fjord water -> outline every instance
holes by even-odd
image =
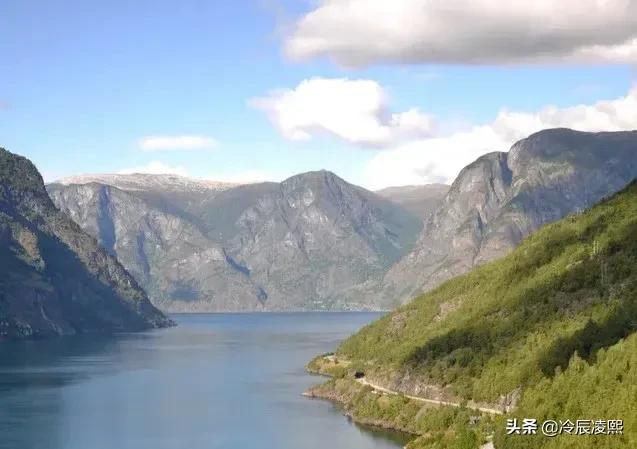
[[[110,337],[68,337],[48,341],[0,343],[0,448],[101,449],[387,449],[401,447],[400,436],[360,428],[345,418],[336,407],[326,402],[306,398],[300,395],[307,387],[322,380],[304,373],[304,364],[317,354],[333,349],[340,340],[380,315],[372,313],[288,313],[284,314],[220,314],[178,315],[174,317],[179,324],[176,328]]]

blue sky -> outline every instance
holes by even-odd
[[[449,156],[452,149],[438,156],[434,139],[492,122],[501,110],[535,113],[552,104],[560,109],[627,97],[636,76],[630,63],[561,64],[549,63],[490,63],[476,65],[473,61],[439,61],[425,56],[422,61],[380,60],[354,67],[332,58],[329,49],[304,58],[291,57],[285,50],[291,34],[300,34],[303,17],[321,8],[320,2],[288,1],[185,1],[71,0],[47,1],[26,0],[0,2],[0,145],[33,160],[48,180],[75,174],[142,169],[154,161],[196,177],[231,179],[257,175],[277,179],[308,170],[329,169],[353,182],[373,187],[420,180],[400,173],[403,168],[381,180],[369,166],[392,158],[427,152],[427,165]],[[399,134],[374,145],[363,144],[322,124],[319,117],[294,126],[308,131],[312,138],[297,141],[283,135],[271,110],[253,106],[256,98],[270,98],[277,104],[276,89],[294,90],[301,82],[315,78],[374,81],[387,96],[383,106],[396,113],[415,108],[436,120],[436,131],[427,130],[410,140]],[[153,152],[140,150],[139,141],[148,136],[207,136],[218,142],[214,148],[188,151],[177,148]],[[433,176],[421,175],[422,182],[451,179],[456,167],[441,165]],[[327,107],[341,108],[337,97]],[[481,150],[477,149],[464,157],[471,158]]]

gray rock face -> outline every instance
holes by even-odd
[[[79,228],[70,218],[56,208],[47,194],[41,178],[35,167],[26,159],[0,148],[0,267],[0,338],[36,338],[73,333],[127,331],[167,326],[174,324],[154,307],[132,276],[90,236]]]
[[[553,129],[539,132],[515,144],[508,153],[493,153],[485,155],[463,169],[435,213],[426,221],[414,250],[388,271],[380,291],[384,303],[404,302],[452,277],[466,272],[476,265],[504,255],[529,234],[544,224],[581,211],[622,188],[637,176],[637,132],[591,133],[579,132],[566,129]]]
[[[443,184],[429,184],[427,185],[419,185],[391,187],[376,191],[377,194],[402,206],[416,215],[425,218],[438,208],[438,206],[449,190],[450,186]]]
[[[281,183],[264,183],[238,186],[216,183],[204,183],[168,175],[98,175],[47,186],[54,202],[120,260],[146,290],[155,303],[170,311],[362,309],[388,308],[484,262],[502,256],[540,226],[586,208],[618,190],[637,175],[637,133],[584,133],[558,129],[542,131],[515,144],[508,153],[488,153],[465,168],[451,187],[431,186],[389,188],[375,194],[350,184],[328,172],[314,172],[295,176]],[[421,228],[417,215],[425,220],[419,238],[413,245]]]
[[[163,183],[149,183],[104,177],[89,183],[75,181],[48,185],[49,194],[55,203],[121,261],[146,290],[155,304],[166,310],[181,311],[375,309],[379,306],[360,294],[377,282],[390,267],[412,248],[421,227],[421,219],[394,203],[364,189],[351,185],[328,171],[300,174],[281,183],[266,183],[203,189]]]

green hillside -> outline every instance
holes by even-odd
[[[503,408],[508,404],[519,417],[543,419],[624,419],[624,436],[564,436],[549,438],[504,435],[504,421],[496,426],[496,448],[610,448],[637,447],[637,337],[632,335],[637,328],[637,183],[633,182],[626,189],[582,214],[574,215],[544,227],[528,238],[507,257],[480,267],[467,275],[456,278],[368,326],[344,342],[337,350],[337,357],[348,360],[355,369],[365,371],[366,376],[388,386],[408,393],[418,386],[435,385],[439,395],[448,400],[487,404]]]

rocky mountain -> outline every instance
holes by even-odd
[[[449,190],[450,186],[443,184],[429,184],[425,185],[417,185],[390,187],[376,191],[377,194],[394,202],[399,204],[416,215],[422,217],[426,217],[431,213],[436,210],[442,200]]]
[[[398,205],[371,192],[346,182],[330,172],[321,171],[301,174],[279,183],[263,183],[217,188],[183,189],[184,183],[164,183],[161,179],[151,182],[152,175],[145,175],[143,183],[139,175],[64,180],[48,186],[50,196],[56,204],[122,262],[149,294],[155,304],[166,310],[183,311],[358,309],[372,309],[378,307],[362,295],[397,261],[412,248],[421,227],[421,219]]]
[[[637,176],[637,132],[586,133],[565,129],[552,129],[536,133],[516,143],[508,153],[497,152],[484,155],[463,169],[435,212],[425,221],[422,232],[414,249],[386,274],[380,292],[380,303],[404,302],[452,277],[469,271],[475,266],[506,254],[524,238],[543,224],[557,220],[571,213],[581,212],[601,199],[618,191]]]
[[[65,334],[138,330],[171,325],[171,321],[153,306],[135,280],[114,257],[101,248],[96,240],[85,232],[65,214],[57,209],[47,194],[41,176],[31,162],[0,148],[0,273],[0,338],[36,338]]]

